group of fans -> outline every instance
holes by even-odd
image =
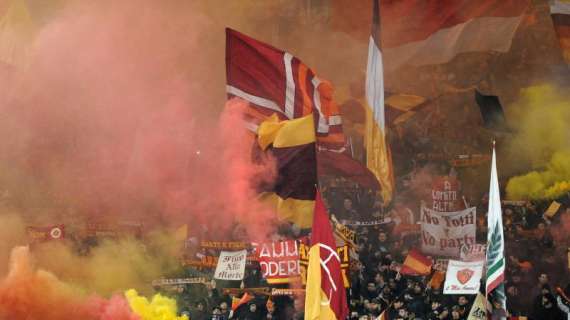
[[[401,213],[409,214],[409,219],[418,222],[419,214],[417,208],[410,208],[400,203],[395,206],[398,210],[374,213],[374,208],[379,205],[371,201],[366,192],[352,188],[345,190],[330,188],[323,193],[329,200],[329,210],[341,219],[346,216],[360,217],[359,213],[368,210],[372,217],[379,216],[389,222],[363,226],[352,226],[358,237],[349,275],[350,283],[347,293],[350,311],[349,319],[369,320],[378,318],[383,312],[387,319],[421,319],[430,320],[467,319],[475,299],[476,295],[443,295],[443,282],[432,280],[435,270],[440,268],[434,258],[434,272],[426,276],[412,276],[400,274],[398,266],[403,263],[410,249],[421,248],[419,232],[409,231],[403,232],[397,226],[401,219]],[[570,295],[569,256],[570,235],[564,232],[570,224],[570,199],[563,198],[558,212],[553,215],[544,215],[549,203],[507,203],[502,207],[505,232],[507,265],[505,280],[508,316],[539,320],[546,319],[570,319]],[[176,294],[182,312],[189,315],[191,320],[212,319],[303,319],[304,295],[272,296],[250,293],[247,300],[240,294],[227,294],[219,285],[205,288],[200,293],[188,287]],[[486,243],[486,222],[487,200],[484,196],[479,202],[470,204],[477,206],[477,243]],[[268,286],[255,266],[247,268],[246,277],[241,285],[243,289]],[[299,230],[280,229],[283,239],[299,236]],[[484,293],[484,279],[480,288]],[[498,319],[502,314],[493,314]],[[490,303],[496,302],[489,296]]]

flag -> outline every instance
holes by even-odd
[[[262,186],[262,200],[273,203],[281,219],[292,222],[303,228],[309,228],[312,223],[316,191],[315,187],[317,183],[314,119],[312,114],[292,120],[279,121],[277,115],[274,115],[259,125],[258,134],[258,142],[261,149],[271,154],[276,161],[277,173],[275,181],[269,185]]]
[[[435,289],[440,289],[442,284],[445,278],[446,273],[442,271],[435,271],[430,280],[429,283],[430,288]]]
[[[467,320],[483,320],[487,319],[486,316],[486,300],[484,296],[480,293],[478,293],[469,313]]]
[[[307,270],[306,296],[305,299],[305,319],[310,320],[344,320],[348,314],[348,308],[341,270],[340,259],[336,251],[336,246],[330,222],[323,202],[319,193],[317,192],[315,200],[315,210],[312,229],[311,240],[311,248],[309,252],[309,262]]]
[[[319,150],[317,154],[318,162],[317,160],[318,172],[322,175],[331,175],[342,176],[357,183],[362,187],[375,190],[379,190],[380,186],[374,174],[359,162],[346,153],[338,153],[331,151]]]
[[[253,299],[253,298],[249,293],[245,292],[243,296],[241,298],[233,297],[232,296],[231,310],[235,311],[237,309],[242,305],[246,304],[247,303]]]
[[[559,39],[560,46],[562,51],[562,54],[567,64],[570,64],[570,1],[566,0],[550,0],[550,7],[551,15],[555,30]]]
[[[475,89],[475,99],[480,109],[484,124],[486,128],[498,130],[506,130],[506,122],[504,113],[503,108],[497,96],[490,96],[484,95],[479,92]]]
[[[339,109],[332,99],[333,88],[330,82],[318,78],[314,72],[301,61],[290,53],[278,49],[231,29],[226,28],[226,65],[227,83],[226,90],[229,97],[238,97],[249,102],[252,107],[247,109],[247,121],[255,126],[267,119],[271,115],[276,114],[280,120],[289,120],[299,118],[315,112],[319,114],[317,129],[319,144],[326,148],[341,151],[345,150],[345,141],[342,129],[342,120]]]
[[[226,29],[226,53],[227,93],[230,98],[237,97],[249,102],[250,107],[245,110],[245,117],[249,129],[264,137],[258,139],[263,150],[268,150],[276,157],[278,169],[277,181],[273,184],[274,190],[265,186],[260,187],[263,199],[276,205],[277,210],[282,218],[307,228],[311,226],[315,192],[314,187],[316,183],[316,156],[323,159],[317,162],[322,173],[335,173],[367,186],[375,187],[375,178],[372,173],[348,156],[339,108],[332,99],[333,89],[329,82],[318,78],[314,72],[297,58],[288,53],[256,40],[231,29]],[[313,115],[314,119],[312,135],[306,130]],[[271,141],[278,135],[283,142],[280,147]],[[299,133],[284,128],[299,126],[304,129]],[[299,144],[295,139],[303,135],[303,145]],[[287,123],[304,117],[304,121]],[[310,141],[306,140],[310,136]]]
[[[546,216],[550,218],[554,217],[558,212],[562,204],[556,201],[553,201],[547,209],[544,214]]]
[[[15,67],[20,67],[26,65],[29,54],[29,50],[34,34],[34,28],[31,16],[25,0],[13,0],[4,15],[0,19],[0,64]]]
[[[495,148],[493,147],[492,162],[490,184],[488,214],[488,229],[487,250],[486,259],[487,263],[486,296],[492,295],[494,301],[499,301],[506,312],[506,299],[503,282],[505,270],[504,243],[502,217],[500,195],[497,172]]]
[[[385,121],[384,88],[382,54],[380,40],[380,19],[379,4],[378,0],[374,0],[372,30],[369,41],[369,45],[366,78],[366,88],[365,92],[367,105],[366,112],[366,132],[365,136],[366,154],[366,162],[368,167],[376,176],[380,184],[383,201],[385,205],[389,204],[393,198],[394,186],[394,179],[390,153],[386,140]]]
[[[385,100],[385,104],[387,108],[385,110],[385,120],[386,124],[391,125],[398,125],[404,123],[416,114],[416,113],[421,107],[426,105],[427,99],[423,97],[415,95],[405,94],[390,94]]]
[[[445,283],[443,293],[446,294],[476,294],[479,292],[480,282],[483,271],[484,260],[470,262],[466,262],[453,260],[449,260],[446,275]]]
[[[400,273],[406,275],[426,275],[430,274],[432,265],[432,261],[423,255],[415,249],[411,249],[408,254],[401,268]]]
[[[509,52],[513,37],[529,4],[529,0],[401,0],[381,1],[382,19],[383,23],[382,34],[383,51],[386,70],[390,72],[404,65],[416,66],[447,63],[460,53],[471,52]],[[332,14],[333,28],[357,38],[364,38],[367,32],[358,24],[370,8],[368,1],[336,0],[333,3]]]

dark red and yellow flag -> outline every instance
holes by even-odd
[[[336,251],[336,245],[332,229],[326,210],[325,206],[318,191],[315,200],[315,208],[311,238],[311,248],[309,252],[309,262],[307,270],[307,278],[305,304],[305,319],[312,320],[342,320],[346,318],[348,314],[348,309],[345,290],[343,284],[341,269],[340,259]]]

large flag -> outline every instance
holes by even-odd
[[[556,33],[557,33],[562,51],[563,56],[566,62],[570,64],[570,0],[550,0],[550,7],[551,15]]]
[[[248,121],[254,126],[259,124],[273,114],[277,114],[280,120],[289,120],[299,118],[315,112],[319,114],[317,130],[317,135],[321,146],[338,151],[345,148],[345,140],[342,131],[342,121],[338,107],[332,99],[333,87],[329,82],[319,79],[313,71],[301,61],[290,53],[278,49],[229,28],[226,31],[226,62],[227,84],[226,89],[229,97],[238,97],[249,102],[253,108],[248,108]]]
[[[319,79],[312,70],[291,54],[278,49],[233,30],[226,29],[226,52],[227,92],[230,97],[237,97],[249,102],[250,107],[245,110],[248,128],[258,134],[261,149],[270,151],[277,161],[277,181],[269,188],[265,187],[260,191],[268,191],[263,196],[276,204],[277,211],[282,218],[307,228],[311,226],[314,206],[317,165],[316,153],[322,161],[318,161],[319,172],[339,174],[371,188],[378,188],[373,174],[357,162],[346,155],[346,146],[339,109],[332,99],[333,88],[329,82]]]
[[[323,202],[318,191],[315,200],[315,210],[311,238],[311,248],[309,252],[309,261],[307,273],[306,293],[305,302],[305,319],[310,320],[344,320],[348,314],[348,309],[346,297],[346,292],[344,288],[341,270],[340,259],[336,251],[336,246],[330,222]]]
[[[504,242],[500,193],[497,173],[495,147],[493,146],[492,164],[490,182],[488,217],[488,233],[486,261],[487,270],[486,289],[487,297],[492,296],[492,301],[499,301],[506,312],[506,298],[504,290],[505,263],[504,252]]]
[[[407,64],[416,66],[447,63],[460,53],[471,52],[509,52],[513,37],[529,4],[528,0],[403,0],[392,1],[382,1],[381,6],[383,24],[382,33],[383,52],[386,70],[390,71]],[[333,4],[333,27],[337,30],[345,32],[362,39],[366,31],[357,25],[369,8],[369,1],[335,0]]]
[[[384,95],[384,89],[383,68],[380,35],[380,15],[379,0],[374,0],[372,30],[369,41],[369,45],[366,78],[366,100],[367,104],[366,113],[366,133],[365,137],[366,145],[366,160],[368,168],[374,173],[380,183],[382,196],[384,204],[390,203],[393,197],[394,187],[394,179],[391,158],[386,139]]]
[[[276,161],[277,173],[275,181],[270,185],[262,186],[264,193],[262,195],[265,201],[273,203],[281,219],[293,222],[302,228],[307,228],[311,227],[315,205],[314,201],[316,193],[317,174],[314,119],[312,114],[292,120],[279,121],[275,114],[258,126],[258,142],[261,149],[271,154]]]

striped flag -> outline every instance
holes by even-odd
[[[315,210],[311,238],[311,248],[309,252],[309,261],[307,271],[306,296],[305,299],[305,315],[304,319],[311,320],[344,320],[348,314],[348,308],[341,270],[340,259],[336,250],[336,245],[331,226],[324,204],[319,193],[317,192],[315,203]]]
[[[570,0],[550,0],[550,7],[551,15],[553,22],[555,30],[557,34],[562,51],[563,56],[566,62],[566,63],[570,64]]]
[[[244,112],[248,128],[257,134],[262,149],[271,151],[277,160],[277,178],[270,191],[265,185],[261,187],[265,199],[275,204],[281,218],[295,223],[303,228],[311,227],[314,206],[317,165],[320,173],[335,173],[365,186],[377,188],[376,178],[368,169],[347,155],[346,143],[342,129],[342,121],[339,109],[333,99],[333,86],[328,82],[318,78],[313,71],[290,53],[283,51],[231,29],[226,29],[226,51],[227,93],[230,98],[237,97],[250,103]],[[280,148],[273,142],[274,138],[281,141]],[[295,127],[304,129],[298,132],[288,129]],[[309,124],[314,121],[311,132],[307,132]],[[299,137],[303,143],[299,143]]]
[[[404,65],[412,65],[416,66],[447,63],[460,53],[493,51],[498,52],[509,52],[513,37],[529,4],[528,0],[388,0],[381,3],[383,25],[382,30],[383,51],[386,71],[392,71]],[[332,20],[335,30],[345,32],[357,38],[361,38],[368,33],[357,24],[370,8],[367,1],[333,0]]]
[[[366,162],[368,167],[375,175],[380,183],[382,196],[385,205],[390,203],[393,197],[394,187],[394,178],[390,152],[386,141],[385,120],[384,90],[383,67],[380,34],[380,11],[379,0],[373,0],[373,17],[372,30],[369,41],[369,45],[366,78],[366,132],[365,136],[366,152]]]
[[[330,82],[320,79],[308,66],[288,52],[283,51],[228,28],[226,32],[226,65],[227,83],[226,90],[229,97],[238,97],[249,102],[252,107],[246,110],[249,122],[256,126],[273,114],[277,114],[280,120],[289,120],[299,118],[315,112],[319,114],[317,129],[317,136],[320,146],[337,151],[344,151],[345,141],[342,129],[342,120],[339,109],[332,99],[333,88]]]
[[[502,217],[500,195],[497,172],[495,148],[493,144],[492,166],[491,170],[488,215],[488,230],[487,251],[486,255],[487,265],[486,294],[493,297],[492,301],[497,301],[501,303],[503,310],[506,310],[506,298],[503,284],[505,272],[504,243]]]
[[[432,261],[423,255],[415,249],[409,250],[409,252],[401,268],[400,273],[406,275],[429,275],[431,271]]]

